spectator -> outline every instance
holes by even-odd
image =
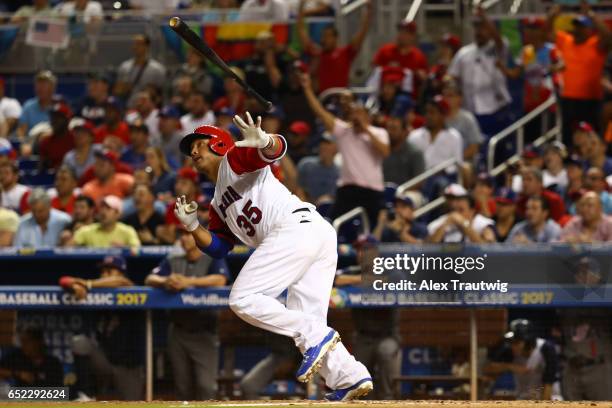
[[[601,80],[606,56],[610,48],[611,37],[610,32],[605,23],[594,14],[587,2],[581,2],[581,14],[572,19],[573,32],[569,33],[559,30],[555,34],[556,45],[560,52],[564,62],[564,69],[562,73],[563,86],[561,92],[561,99],[563,142],[568,146],[571,141],[571,131],[578,122],[585,121],[598,126],[600,118],[603,94],[603,89]],[[561,11],[560,5],[554,5],[549,12],[548,28],[552,30],[554,21]]]
[[[35,78],[34,87],[35,97],[27,100],[24,104],[22,112],[19,118],[19,125],[17,130],[17,134],[21,139],[25,138],[28,131],[36,125],[42,122],[49,122],[50,119],[48,111],[51,107],[53,103],[53,97],[57,83],[57,79],[51,71],[41,71],[36,74]]]
[[[72,339],[72,351],[75,359],[74,366],[78,381],[74,388],[90,395],[95,395],[95,387],[89,377],[94,374],[99,385],[104,378],[112,380],[112,388],[121,400],[142,400],[144,385],[143,365],[144,355],[142,348],[144,337],[143,313],[139,311],[110,311],[102,312],[92,326],[94,335],[90,337],[84,334],[75,335]],[[98,266],[100,273],[99,278],[86,280],[77,277],[65,276],[60,279],[60,285],[66,291],[73,294],[77,300],[84,300],[92,288],[118,288],[134,286],[133,281],[129,278],[125,259],[121,256],[108,255]]]
[[[262,31],[256,35],[252,57],[242,62],[241,66],[245,74],[247,83],[257,92],[267,100],[278,101],[278,90],[282,80],[282,74],[285,70],[282,53],[277,51],[274,35],[269,31]]]
[[[239,21],[270,21],[285,22],[289,20],[289,6],[285,0],[245,0],[240,7]]]
[[[49,0],[33,0],[32,5],[22,5],[11,17],[11,23],[19,23],[23,22],[32,17],[49,17],[54,15],[55,11],[51,8],[49,4]]]
[[[526,167],[521,171],[522,189],[517,202],[517,213],[519,217],[523,218],[525,217],[526,205],[528,198],[534,196],[540,196],[547,200],[550,211],[550,217],[556,222],[561,222],[566,212],[563,200],[557,193],[543,188],[543,178],[541,170],[534,167]]]
[[[461,39],[455,35],[446,33],[442,36],[438,44],[437,53],[437,60],[436,64],[430,67],[428,72],[427,81],[421,97],[422,100],[427,100],[438,94],[443,94],[443,89],[445,84],[448,80],[447,70],[456,54],[461,47]]]
[[[564,160],[567,156],[567,148],[560,142],[554,142],[545,146],[544,153],[543,187],[547,189],[553,189],[561,195],[564,194],[568,186],[568,181],[567,172],[564,166]]]
[[[334,162],[334,158],[337,152],[336,142],[329,133],[324,133],[319,144],[319,151],[317,156],[308,156],[300,160],[297,166],[299,184],[306,194],[308,200],[316,205],[325,201],[333,201],[336,194],[336,186],[340,171],[338,167]]]
[[[312,110],[308,109],[308,103],[305,96],[300,81],[301,74],[308,72],[308,67],[302,62],[296,59],[293,64],[287,67],[287,71],[284,75],[285,80],[282,82],[281,87],[279,103],[283,108],[285,112],[285,117],[286,123],[292,123],[296,121],[303,121],[309,125],[313,130],[315,127],[315,116]]]
[[[495,376],[509,372],[512,373],[516,389],[517,399],[526,400],[552,400],[553,384],[558,381],[559,359],[555,344],[550,341],[536,337],[531,323],[524,319],[515,319],[510,324],[510,331],[504,335],[502,344],[496,349],[490,351],[488,360],[482,370],[486,375]]]
[[[180,123],[183,130],[189,132],[201,126],[208,125],[213,125],[215,122],[214,112],[209,109],[209,103],[206,97],[203,93],[195,92],[189,96],[188,107],[189,105],[189,113],[184,115],[180,119]],[[226,83],[231,80],[226,79]],[[235,86],[239,87],[236,82]],[[231,82],[235,82],[232,78]]]
[[[96,204],[89,196],[79,195],[75,198],[72,216],[72,222],[66,226],[60,235],[60,246],[67,246],[71,244],[74,232],[84,226],[93,224],[95,222],[94,217],[96,208]]]
[[[150,138],[151,146],[158,147],[162,150],[166,158],[173,169],[177,168],[181,165],[183,158],[178,147],[179,142],[183,135],[181,122],[180,121],[181,116],[180,113],[176,107],[172,105],[167,105],[159,111],[159,139]],[[189,131],[189,129],[184,130]]]
[[[373,63],[378,68],[379,76],[382,68],[390,66],[400,67],[405,75],[411,76],[404,80],[403,91],[410,93],[414,96],[418,95],[420,86],[427,76],[428,65],[426,55],[417,47],[417,24],[413,21],[408,21],[404,20],[397,24],[397,34],[395,42],[382,45],[378,50],[374,58]]]
[[[297,121],[290,124],[286,134],[288,146],[288,154],[295,163],[299,163],[303,158],[312,154],[310,147],[311,141],[309,140],[312,134],[310,126],[305,122],[301,121]],[[266,132],[270,132],[266,127]]]
[[[508,109],[511,99],[507,87],[505,75],[498,67],[500,61],[507,61],[509,57],[509,52],[507,44],[502,38],[494,25],[479,7],[477,17],[474,21],[475,41],[461,48],[454,57],[448,70],[448,74],[454,78],[458,83],[463,96],[463,105],[465,109],[471,112],[476,116],[482,132],[488,137],[495,135],[510,124]]]
[[[203,93],[209,97],[212,95],[213,87],[213,79],[206,67],[206,62],[200,54],[190,47],[187,48],[185,62],[180,67],[175,75],[175,80],[173,89],[184,89],[189,91],[189,93],[180,93],[173,96],[182,98],[178,99],[173,99],[173,104],[180,105],[185,102],[184,97],[195,90],[199,92]],[[178,84],[178,81],[185,77],[189,78],[189,85],[186,86]]]
[[[120,197],[112,195],[105,195],[100,204],[99,217],[99,222],[79,228],[74,234],[73,245],[99,248],[106,248],[118,246],[131,247],[139,247],[141,244],[135,229],[123,223],[119,222],[123,207]]]
[[[612,174],[612,158],[606,156],[607,146],[603,139],[593,132],[594,133],[590,133],[588,138],[590,147],[588,151],[588,164],[593,167],[596,167],[600,169],[604,172],[605,176],[608,176]]]
[[[149,185],[143,184],[139,184],[135,186],[133,196],[136,212],[124,218],[123,223],[134,228],[138,234],[138,236],[142,245],[158,245],[163,244],[157,233],[158,227],[164,224],[165,220],[164,216],[156,211],[154,206],[155,198],[154,192]],[[172,244],[173,242],[167,243]]]
[[[129,165],[133,169],[140,169],[146,167],[146,151],[149,145],[149,131],[147,126],[140,122],[130,124],[130,145],[125,148],[120,158],[120,161]]]
[[[310,71],[314,76],[318,93],[330,88],[337,87],[347,88],[349,84],[349,76],[352,62],[359,52],[367,34],[372,14],[372,1],[368,0],[359,28],[355,32],[349,44],[342,47],[338,46],[338,32],[336,27],[332,26],[325,27],[321,36],[321,45],[316,44],[309,36],[304,19],[305,0],[300,0],[300,9],[297,21],[297,28],[300,41],[305,52],[313,57],[313,62],[310,67]]]
[[[51,207],[71,215],[73,214],[75,202],[79,194],[79,190],[77,187],[77,179],[75,174],[72,169],[66,166],[61,166],[56,173],[55,180],[55,188],[49,192],[51,197]]]
[[[51,200],[48,194],[41,188],[34,188],[28,198],[28,204],[32,212],[24,216],[20,221],[19,226],[14,238],[13,246],[18,247],[32,247],[37,248],[44,247],[51,248],[58,245],[61,232],[71,221],[71,217],[67,214],[61,211],[51,208]]]
[[[490,243],[496,241],[494,230],[494,221],[475,212],[474,201],[463,188],[464,195],[456,196],[452,198],[449,204],[451,212],[440,217],[430,223],[427,227],[429,235],[427,241],[431,243],[456,243],[460,242],[483,243]]]
[[[100,73],[95,73],[89,76],[87,84],[87,94],[79,104],[76,110],[76,115],[81,117],[97,126],[103,125],[105,118],[105,112],[106,104],[109,96],[110,79],[107,75]]]
[[[506,242],[509,235],[517,220],[516,215],[516,206],[515,201],[516,197],[514,192],[511,188],[504,187],[498,193],[495,198],[496,207],[495,220],[495,233],[497,242]]]
[[[580,121],[574,128],[572,139],[572,153],[577,154],[580,158],[587,161],[590,154],[591,142],[591,136],[593,135],[597,136],[591,124],[583,121]]]
[[[578,215],[574,217],[566,224],[561,233],[561,241],[571,243],[588,243],[607,242],[612,241],[612,217],[603,214],[600,197],[594,192],[586,192],[579,200],[577,206]]]
[[[114,88],[114,94],[126,101],[128,106],[134,105],[136,95],[145,89],[147,85],[151,85],[160,86],[166,83],[166,69],[161,63],[150,57],[150,38],[146,35],[142,34],[138,34],[133,37],[133,58],[125,61],[119,66],[117,74],[117,81]]]
[[[93,165],[95,160],[94,151],[95,148],[93,144],[94,137],[94,133],[93,125],[89,122],[81,118],[73,118],[69,123],[68,128],[72,133],[74,137],[74,148],[65,154],[63,161],[63,165],[69,167],[75,174],[78,180],[82,176],[87,168]]]
[[[130,194],[134,181],[133,176],[125,173],[118,173],[115,168],[118,159],[115,153],[106,150],[100,150],[95,152],[94,174],[95,178],[84,185],[82,191],[83,194],[91,197],[97,203],[101,201],[103,197],[111,195],[117,196],[123,198]]]
[[[176,106],[181,116],[189,112],[188,103],[188,99],[191,94],[197,91],[191,77],[187,75],[179,75],[173,80],[172,87],[172,95],[170,101],[172,105]],[[210,96],[210,93],[205,93],[205,95]]]
[[[40,140],[39,145],[39,152],[42,167],[46,169],[57,169],[61,164],[66,154],[75,147],[74,135],[68,128],[69,123],[72,116],[72,112],[66,103],[61,101],[53,104],[50,110],[50,121],[53,131],[51,135]]]
[[[206,110],[208,109],[207,102],[205,98],[202,99],[202,103],[206,104],[206,107],[201,107],[199,113],[196,109],[194,116],[198,118],[206,114],[208,115],[208,124],[214,123],[214,116],[213,111],[219,111],[224,108],[230,108],[239,115],[245,114],[246,106],[246,95],[243,88],[230,76],[225,76],[224,81],[224,96],[220,97],[214,102],[212,111],[207,113]],[[237,67],[232,67],[230,68],[240,79],[245,80],[245,76],[244,71]],[[180,123],[184,123],[182,119]],[[193,128],[185,128],[190,130]],[[190,106],[190,110],[193,111]]]
[[[22,109],[21,105],[17,99],[12,98],[5,96],[5,82],[4,78],[0,77],[0,113],[4,118],[6,122],[7,128],[7,133],[10,134],[16,129],[19,119],[22,113]]]
[[[19,215],[15,211],[8,209],[0,207],[0,247],[8,247],[12,246],[14,236],[18,228],[19,222]]]
[[[469,111],[462,108],[463,102],[462,94],[461,90],[454,81],[446,81],[443,87],[443,96],[448,103],[449,107],[449,112],[445,122],[447,126],[458,131],[462,138],[463,144],[463,156],[464,160],[473,164],[477,164],[480,148],[485,139],[482,135],[477,121],[474,115]]]
[[[391,154],[383,160],[384,181],[400,185],[413,178],[421,174],[425,169],[425,161],[423,153],[412,144],[407,141],[408,133],[406,127],[406,123],[401,117],[389,116],[386,121],[386,129],[389,136]]]
[[[215,126],[228,131],[231,133],[231,129],[233,126],[233,118],[235,113],[230,107],[224,107],[219,110],[214,112],[215,116]]]
[[[22,198],[30,189],[26,186],[18,183],[19,177],[19,170],[16,163],[7,161],[0,163],[0,185],[1,189],[0,202],[0,207],[7,208],[19,212],[21,207]]]
[[[580,197],[582,191],[584,186],[584,163],[577,155],[571,155],[564,161],[567,173],[568,185],[564,197],[566,208],[571,208],[575,200]]]
[[[102,6],[99,1],[85,0],[76,0],[72,1],[63,1],[55,7],[57,14],[64,17],[72,18],[78,21],[82,20],[86,24],[100,21],[104,18]]]
[[[0,361],[0,380],[9,382],[15,387],[60,387],[64,386],[64,376],[62,364],[57,358],[48,353],[44,338],[44,334],[42,330],[33,326],[23,328],[19,330],[19,341],[20,347],[3,355]]]
[[[460,134],[455,129],[447,127],[445,121],[449,111],[449,105],[442,96],[438,95],[426,105],[425,118],[425,126],[411,131],[408,137],[408,143],[410,143],[423,154],[425,163],[425,169],[430,169],[450,159],[455,160],[456,163],[463,163],[463,142]],[[451,165],[445,168],[445,174],[437,176],[429,180],[424,189],[426,196],[431,197],[436,194],[440,187],[442,187],[455,180],[457,173],[462,169],[457,165]]]
[[[147,171],[150,171],[152,187],[156,196],[170,194],[174,191],[175,174],[170,167],[162,150],[156,147],[148,147],[145,154],[146,158]]]
[[[118,141],[121,145],[125,145],[129,144],[129,128],[127,123],[122,120],[122,104],[118,98],[111,96],[106,101],[105,106],[105,115],[104,124],[95,129],[95,143],[103,144],[108,139],[112,139]]]
[[[561,230],[558,224],[549,218],[550,211],[548,205],[548,201],[540,196],[532,196],[527,200],[526,209],[526,219],[520,222],[513,227],[507,239],[508,241],[516,244],[541,243],[557,242],[560,236]]]
[[[168,350],[173,370],[176,395],[179,400],[210,400],[216,398],[217,384],[217,367],[219,359],[219,339],[217,334],[218,312],[210,310],[200,309],[198,310],[175,310],[171,312],[168,333]],[[146,285],[165,289],[171,293],[176,293],[190,287],[218,287],[225,286],[229,279],[229,269],[224,259],[216,260],[205,254],[199,249],[191,235],[183,232],[180,237],[180,242],[185,254],[179,255],[169,255],[145,280]]]
[[[180,197],[184,195],[189,201],[198,201],[200,195],[199,186],[199,174],[191,167],[183,167],[177,172],[174,190],[176,196]],[[161,228],[160,235],[161,239],[165,242],[174,242],[176,239],[176,228],[182,224],[180,222],[176,217],[174,213],[175,199],[167,205],[165,217],[165,225]]]
[[[493,218],[496,213],[496,202],[493,196],[495,185],[494,177],[489,176],[487,173],[481,173],[477,176],[472,194],[475,202],[475,207],[477,212],[488,218]]]
[[[150,90],[144,90],[137,93],[134,100],[134,106],[135,110],[128,113],[125,119],[129,125],[138,124],[143,124],[148,128],[148,132],[154,140],[159,139],[159,112],[156,107],[155,98]]]
[[[414,211],[418,209],[423,200],[421,195],[417,192],[408,190],[402,191],[398,190],[395,195],[394,212],[393,217],[385,210],[381,211],[377,226],[373,233],[374,237],[381,242],[386,242],[395,243],[399,242],[413,244],[421,244],[427,237],[428,233],[426,225],[416,220],[414,216]]]
[[[381,84],[378,94],[379,114],[386,116],[396,116],[403,117],[415,107],[412,98],[402,91],[402,85],[404,73],[400,67],[389,66],[383,68],[381,75]]]
[[[303,74],[302,83],[306,97],[311,108],[322,121],[327,131],[331,133],[335,139],[343,159],[335,202],[331,215],[335,218],[358,206],[363,206],[366,210],[371,226],[375,225],[379,211],[382,206],[384,183],[382,164],[384,159],[390,154],[389,137],[385,129],[375,127],[371,125],[368,111],[363,105],[353,104],[349,113],[348,121],[341,120],[325,109],[314,93],[309,75]]]
[[[584,186],[587,190],[592,191],[599,195],[603,211],[606,214],[612,214],[612,195],[607,190],[607,183],[604,174],[600,168],[592,167],[588,169],[584,178]]]

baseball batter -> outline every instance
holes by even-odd
[[[269,164],[283,157],[288,146],[283,136],[266,134],[261,128],[261,117],[256,125],[248,112],[246,122],[237,115],[234,119],[235,125],[241,130],[244,140],[234,143],[229,133],[213,126],[201,126],[180,141],[180,151],[192,158],[195,168],[216,182],[214,197],[210,205],[210,221],[208,230],[200,225],[197,218],[197,202],[187,203],[184,197],[178,197],[174,212],[203,251],[216,258],[224,257],[239,240],[256,249],[244,266],[234,284],[230,295],[229,306],[240,318],[253,325],[278,334],[292,337],[303,355],[303,361],[297,372],[298,381],[308,382],[317,371],[325,378],[327,386],[334,391],[326,395],[327,400],[349,400],[369,393],[373,388],[372,379],[365,366],[348,353],[335,330],[327,326],[327,310],[337,263],[337,238],[334,228],[320,216],[313,205],[302,201],[288,191],[273,175]],[[287,293],[286,306],[276,299],[285,289]]]

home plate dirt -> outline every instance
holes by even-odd
[[[612,408],[612,401],[598,402],[561,402],[539,401],[481,401],[475,402],[461,401],[355,401],[348,403],[339,402],[293,401],[226,401],[222,402],[178,401],[133,402],[111,401],[88,402],[84,403],[74,402],[6,402],[0,401],[0,407],[39,408],[71,407],[86,408],[100,408],[104,407],[121,408],[231,408],[247,407],[262,408],[268,407],[281,408],[317,408],[317,406],[331,406],[335,408],[359,408],[365,405],[375,405],[381,408],[422,408],[439,407],[460,408],[464,407],[471,408],[575,408],[600,407],[605,408]]]

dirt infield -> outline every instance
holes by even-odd
[[[359,408],[365,405],[374,405],[383,408],[427,408],[431,407],[472,408],[575,408],[597,407],[606,408],[612,408],[612,401],[598,402],[561,402],[539,401],[481,401],[475,402],[461,401],[356,401],[349,403],[306,401],[226,401],[220,402],[182,401],[169,401],[165,402],[157,401],[149,403],[141,402],[106,401],[81,403],[75,402],[0,402],[0,407],[42,408],[59,407],[100,408],[104,407],[123,408],[249,408],[267,407],[282,408],[315,408],[319,406],[331,406],[335,408]]]

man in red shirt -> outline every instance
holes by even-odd
[[[543,184],[542,173],[540,169],[533,167],[526,167],[522,172],[521,176],[522,180],[522,191],[517,202],[517,215],[522,218],[525,218],[526,204],[529,198],[535,196],[541,196],[548,202],[550,210],[550,215],[553,220],[559,223],[564,217],[566,213],[564,201],[557,193],[544,189]]]
[[[68,124],[72,116],[72,112],[68,105],[63,101],[58,101],[51,106],[50,113],[50,120],[53,131],[52,135],[40,141],[39,150],[42,167],[46,169],[57,169],[61,164],[65,155],[74,148],[74,137],[68,128]]]
[[[310,70],[318,85],[318,92],[320,93],[327,89],[335,87],[347,87],[349,83],[349,76],[352,62],[359,52],[367,33],[372,13],[372,2],[368,1],[365,12],[363,15],[360,27],[356,32],[349,44],[343,47],[338,47],[338,30],[333,26],[328,26],[323,30],[321,38],[321,44],[319,45],[312,41],[308,34],[307,28],[304,21],[304,7],[305,1],[301,0],[297,23],[298,34],[302,45],[306,53],[310,54],[313,58],[311,63]]]
[[[402,21],[397,26],[397,36],[395,42],[382,45],[377,52],[372,63],[377,67],[383,68],[389,66],[397,66],[411,71],[413,79],[412,88],[406,91],[412,91],[413,95],[418,95],[418,86],[425,81],[427,77],[428,65],[426,57],[422,51],[417,46],[417,37],[416,33],[417,29],[416,23],[412,21]]]
[[[111,96],[106,100],[104,124],[95,129],[94,140],[96,144],[102,144],[106,138],[113,137],[119,139],[123,145],[129,144],[129,128],[127,123],[122,120],[122,105],[120,100],[113,96]]]

